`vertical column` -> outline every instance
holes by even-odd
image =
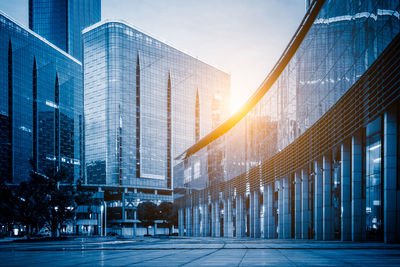
[[[236,197],[236,237],[243,237],[244,233],[243,228],[244,227],[243,220],[243,200],[242,196],[238,194]]]
[[[228,231],[227,237],[233,237],[233,223],[232,218],[233,220],[232,207],[232,199],[233,198],[229,197],[227,199],[227,233]]]
[[[215,203],[215,235],[216,237],[220,237],[220,215],[219,217],[220,213],[219,204],[220,204],[218,199]]]
[[[253,214],[254,218],[253,219],[253,230],[254,236],[252,237],[259,238],[260,236],[260,216],[259,197],[259,189],[257,188],[253,193],[253,209],[254,207]]]
[[[264,218],[263,224],[264,230],[262,238],[268,238],[268,185],[264,185],[263,190],[263,200]]]
[[[266,235],[265,237],[268,238],[275,238],[276,236],[275,225],[275,221],[273,211],[273,202],[274,194],[273,187],[272,183],[265,185],[266,189],[264,197],[264,204],[266,200],[266,211],[265,215],[266,227],[267,230],[265,231]]]
[[[227,207],[228,197],[225,197],[223,201],[224,209],[224,216],[223,231],[223,235],[224,237],[228,237],[228,209]]]
[[[290,197],[289,199],[290,192],[289,177],[287,176],[285,177],[284,177],[282,181],[283,181],[283,238],[290,238],[291,236],[291,229],[290,224],[291,220],[290,209]]]
[[[249,219],[250,221],[248,222],[250,234],[249,235],[250,237],[254,237],[254,197],[253,192],[250,192],[249,199]]]
[[[384,226],[384,243],[391,243],[400,241],[399,233],[399,229],[396,212],[399,212],[396,208],[397,204],[397,147],[398,147],[397,140],[397,115],[391,110],[384,113],[383,139],[383,190],[383,200],[384,216],[383,220]]]
[[[192,208],[191,206],[186,208],[186,236],[192,236]]]
[[[209,211],[209,207],[208,200],[205,200],[203,212],[204,212],[204,232],[203,236],[210,236],[210,224]]]
[[[184,236],[184,212],[183,208],[179,208],[178,214],[179,224],[179,234],[180,236]],[[136,211],[135,212],[136,214]],[[136,227],[136,224],[135,225]]]
[[[136,236],[137,234],[137,222],[136,224],[137,218],[137,210],[134,210],[134,219],[135,221],[134,226],[134,230],[133,235]],[[182,225],[183,227],[183,224]],[[182,235],[183,237],[183,234]]]
[[[301,195],[302,199],[301,204],[301,238],[304,239],[308,239],[310,236],[310,232],[311,224],[310,217],[309,196],[309,182],[308,171],[302,167],[301,172],[301,191],[302,191]]]
[[[297,239],[301,239],[301,206],[302,202],[301,193],[301,171],[296,171],[295,174],[295,222],[295,238]]]
[[[211,236],[215,237],[216,235],[216,230],[215,232],[216,226],[215,228],[216,222],[216,218],[215,213],[216,215],[215,208],[215,204],[213,201],[211,204]]]
[[[351,167],[351,216],[351,225],[352,241],[359,241],[365,239],[365,226],[363,222],[362,193],[362,137],[360,133],[356,133],[352,138],[351,161],[352,162]]]
[[[333,153],[329,152],[323,156],[323,240],[332,240],[334,237],[332,217],[332,203],[331,198],[332,200],[331,192],[332,184],[331,186],[332,181],[331,172],[332,174],[331,166],[332,158],[332,154]]]
[[[199,227],[200,223],[199,218],[199,206],[197,205],[196,204],[193,208],[193,236],[199,236]]]
[[[315,238],[317,240],[322,240],[323,238],[323,186],[322,181],[323,183],[322,172],[322,161],[319,159],[314,162],[315,183],[314,186],[315,186],[314,193],[315,194],[314,201],[315,201],[314,206],[314,218]]]
[[[284,215],[283,198],[283,178],[281,178],[278,183],[279,188],[278,189],[278,238],[280,239],[284,238],[283,234],[284,230],[283,232],[284,225],[283,227],[284,218],[283,220]]]
[[[341,146],[341,179],[342,177],[341,186],[341,210],[342,214],[341,219],[341,241],[347,241],[351,240],[351,210],[350,203],[351,191],[350,186],[351,188],[351,183],[350,170],[351,172],[350,163],[350,147],[349,143],[345,141]]]

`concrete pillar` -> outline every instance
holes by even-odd
[[[208,201],[205,201],[203,208],[204,216],[204,232],[203,236],[210,236],[210,221],[209,206]]]
[[[243,205],[243,196],[238,194],[236,197],[236,237],[243,237],[244,235],[244,222]]]
[[[301,205],[302,200],[301,193],[302,193],[301,188],[301,171],[296,171],[295,174],[295,185],[294,183],[295,189],[295,238],[297,239],[301,239]]]
[[[252,193],[253,195],[253,237],[258,238],[260,237],[260,215],[259,196],[259,190],[258,188]]]
[[[228,236],[228,220],[227,216],[228,218],[227,205],[227,199],[226,196],[223,200],[223,220],[224,218],[223,223],[223,236],[226,237]]]
[[[290,193],[290,189],[289,176],[287,176],[282,179],[283,183],[283,233],[283,238],[287,239],[291,237],[291,214],[289,213],[290,209],[290,196],[289,198]]]
[[[356,133],[352,138],[351,161],[352,162],[351,167],[351,215],[351,225],[352,241],[356,241],[365,240],[365,218],[363,218],[364,210],[363,212],[362,187],[362,175],[363,170],[362,161],[362,136],[360,133]]]
[[[278,183],[278,238],[280,239],[284,238],[283,232],[284,234],[283,228],[284,228],[283,224],[284,220],[283,218],[284,213],[283,198],[283,178],[282,178],[278,181],[277,185]]]
[[[232,197],[229,197],[228,200],[228,237],[233,237],[233,205],[232,201],[233,201]]]
[[[301,195],[302,199],[301,204],[301,238],[304,239],[308,239],[310,236],[311,223],[310,218],[311,218],[310,214],[309,199],[309,183],[308,170],[306,169],[301,169]]]
[[[397,194],[398,194],[397,189],[397,150],[398,146],[397,139],[397,118],[396,113],[391,110],[384,113],[383,139],[383,200],[384,216],[383,220],[384,226],[384,242],[389,243],[400,242],[400,229],[397,212],[400,212],[397,207],[398,203]]]
[[[158,226],[157,223],[154,223],[154,235],[157,235],[157,230]]]
[[[332,154],[333,153],[329,152],[323,156],[323,240],[333,240],[334,238],[333,222],[332,213],[332,198],[331,194],[332,188],[332,176],[331,178],[332,170],[331,166],[332,158]]]
[[[192,228],[192,207],[190,206],[191,207],[186,207],[186,236],[191,236],[193,235]]]
[[[314,187],[315,185],[314,192],[314,222],[315,236],[315,240],[323,240],[323,187],[322,166],[322,162],[319,158],[318,160],[314,161]]]
[[[137,234],[137,224],[135,221],[134,226],[133,235],[136,236]],[[137,210],[134,210],[134,219],[136,222],[137,218]],[[183,236],[183,232],[182,230],[182,235],[180,236]],[[184,226],[182,222],[182,227]],[[182,211],[184,210],[182,209],[181,209]],[[179,225],[181,225],[180,223]]]
[[[264,237],[267,238],[275,238],[276,236],[275,224],[275,220],[273,212],[273,199],[274,197],[273,184],[271,183],[264,186],[265,190],[266,189],[264,194],[265,214],[264,220],[265,226]]]
[[[219,201],[218,199],[215,203],[215,235],[216,237],[220,237],[221,236],[220,233],[220,216]]]
[[[341,146],[341,180],[342,178],[341,185],[341,213],[342,211],[341,220],[341,241],[351,241],[351,205],[350,201],[351,193],[350,186],[351,188],[351,179],[350,174],[351,174],[350,151],[350,146],[349,142],[345,141]]]
[[[215,226],[216,224],[216,218],[215,213],[216,215],[215,208],[215,204],[213,201],[211,204],[211,236],[214,237],[216,236]]]
[[[254,237],[254,197],[253,192],[250,192],[249,197],[249,219],[250,221],[248,223],[250,234],[249,232],[249,237]]]
[[[199,207],[198,205],[194,205],[193,208],[193,236],[199,236],[199,227],[200,223],[199,218]]]
[[[184,214],[184,210],[183,208],[179,208],[178,213],[179,227],[178,225],[179,234],[180,236],[184,236],[184,220],[185,222]],[[135,225],[136,227],[136,224]]]

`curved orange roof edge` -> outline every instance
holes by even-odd
[[[295,33],[276,64],[259,87],[238,111],[204,137],[200,139],[197,143],[193,145],[175,159],[182,159],[187,158],[226,133],[242,119],[247,115],[249,111],[255,107],[255,106],[272,86],[278,78],[296,52],[315,20],[322,7],[326,0],[314,0],[311,4]]]

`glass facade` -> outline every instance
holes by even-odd
[[[29,25],[30,29],[36,32],[63,50],[67,52],[79,60],[83,58],[82,50],[81,31],[85,28],[101,20],[101,0],[29,0]]]
[[[307,1],[310,8],[291,42],[271,73],[249,101],[243,110],[225,122],[226,129],[218,128],[182,154],[182,171],[176,175],[176,192],[185,192],[174,197],[179,209],[180,235],[220,236],[253,237],[356,241],[365,240],[377,240],[397,243],[400,239],[398,210],[399,192],[399,124],[398,53],[400,45],[400,2],[391,0],[367,1],[352,1],[348,0],[328,1]],[[236,207],[232,211],[228,201],[236,202]],[[230,218],[225,217],[226,213],[232,214]],[[229,224],[236,226],[233,231]],[[223,209],[223,216],[218,213]],[[292,48],[292,53],[286,52]]]
[[[84,52],[84,68],[86,141],[86,171],[88,184],[121,185],[131,187],[137,186],[159,188],[172,188],[174,158],[195,142],[196,138],[203,136],[228,116],[229,101],[219,101],[229,99],[230,77],[229,75],[141,32],[124,22],[116,21],[104,21],[85,29],[83,34]]]
[[[18,183],[28,179],[32,167],[42,172],[48,169],[63,168],[68,170],[70,180],[77,179],[82,176],[81,161],[83,153],[83,138],[82,134],[83,124],[83,92],[82,67],[80,62],[35,33],[20,26],[4,14],[0,13],[0,88],[1,150],[0,154],[1,170],[1,177],[8,177],[9,182]]]
[[[344,0],[338,1],[326,1],[308,33],[305,37],[299,48],[277,80],[256,105],[245,117],[223,136],[214,141],[191,156],[187,160],[186,170],[179,174],[177,183],[180,187],[191,181],[191,187],[203,189],[210,177],[217,177],[223,181],[229,180],[247,172],[251,169],[283,150],[322,117],[344,94],[371,65],[400,30],[399,2],[394,0],[366,1],[357,2]],[[186,171],[196,164],[200,165],[200,174],[195,179],[192,172]],[[220,154],[222,159],[210,161],[206,159]]]

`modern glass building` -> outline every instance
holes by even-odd
[[[17,184],[30,178],[31,169],[41,171],[63,168],[69,171],[69,181],[73,181],[82,177],[83,134],[83,91],[82,66],[80,62],[45,39],[32,31],[21,26],[4,14],[0,12],[0,142],[0,177],[6,179],[8,183]]]
[[[74,57],[81,61],[83,57],[82,48],[81,31],[85,28],[101,20],[101,0],[29,0],[29,28],[42,36],[58,47],[72,55]]]
[[[122,225],[136,233],[136,221],[135,209],[140,202],[146,200],[158,203],[162,201],[172,201],[173,176],[175,163],[174,158],[198,140],[228,116],[229,101],[221,101],[229,99],[230,77],[229,75],[186,54],[138,30],[123,21],[103,21],[83,30],[84,56],[85,118],[86,147],[85,151],[86,167],[86,184],[106,190],[105,198],[108,208],[108,223]],[[122,232],[128,234],[133,232]]]
[[[180,234],[192,236],[221,236],[310,239],[323,240],[381,240],[387,242],[400,242],[400,211],[399,144],[400,92],[399,87],[400,8],[398,0],[360,1],[341,0],[335,1],[306,1],[309,7],[301,24],[279,60],[265,80],[243,108],[183,153],[180,158],[184,167],[181,173],[176,175],[176,190],[180,189],[186,193],[178,197]]]

